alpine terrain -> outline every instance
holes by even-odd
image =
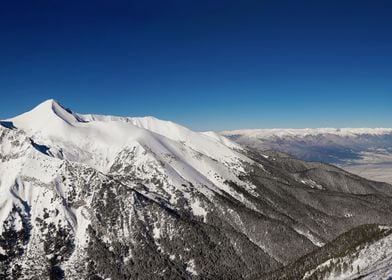
[[[279,151],[290,154],[300,159],[310,161],[320,161],[337,165],[348,171],[372,180],[387,182],[392,183],[392,128],[311,128],[309,129],[250,129],[227,131],[222,132],[221,134],[242,145],[251,147],[262,151],[266,149],[270,149]]]
[[[392,276],[392,186],[386,183],[370,181],[328,164],[301,161],[283,153],[272,151],[261,152],[253,147],[243,147],[216,133],[198,133],[174,123],[149,117],[135,118],[78,114],[49,99],[28,112],[13,118],[1,121],[0,130],[0,279],[236,279],[375,279]]]

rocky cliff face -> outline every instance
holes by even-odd
[[[50,99],[29,112],[15,118],[1,122],[0,131],[0,279],[250,279],[282,267],[328,242],[354,226],[370,223],[392,224],[392,187],[387,184],[368,181],[329,165],[299,161],[278,153],[262,153],[245,149],[218,135],[197,133],[176,124],[151,118],[125,118],[77,114]]]

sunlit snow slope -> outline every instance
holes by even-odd
[[[352,227],[373,222],[392,225],[391,185],[369,181],[334,167],[317,163],[307,163],[275,153],[262,153],[246,149],[215,133],[197,133],[177,124],[151,117],[135,118],[78,114],[50,99],[26,113],[0,122],[0,279],[173,279],[250,279],[262,273],[274,270],[321,246]]]

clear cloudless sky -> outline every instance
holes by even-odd
[[[134,116],[151,115],[180,123],[196,130],[217,130],[241,128],[302,127],[392,127],[392,0],[314,0],[310,1],[186,0],[89,1],[57,0],[1,0],[0,5],[0,118],[8,118],[30,109],[45,99],[53,98],[76,112]]]

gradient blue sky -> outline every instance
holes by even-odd
[[[151,115],[183,124],[197,130],[212,130],[264,127],[392,127],[392,1],[362,0],[272,1],[191,0],[165,1],[71,1],[54,0],[22,1],[0,1],[0,118],[11,117],[27,110],[46,99],[54,98],[77,112],[135,116]]]

